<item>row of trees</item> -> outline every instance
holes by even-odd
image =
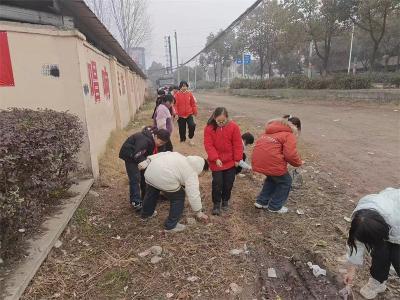
[[[353,49],[353,56],[357,58],[367,70],[377,70],[382,67],[382,60],[386,66],[390,57],[396,56],[400,57],[400,1],[396,0],[287,0],[283,1],[267,0],[252,13],[248,15],[234,31],[227,34],[209,47],[207,51],[200,56],[200,65],[206,69],[211,67],[213,71],[214,81],[221,80],[224,68],[229,67],[244,51],[253,54],[257,61],[257,69],[253,71],[262,78],[267,74],[272,77],[277,69],[280,75],[286,75],[302,72],[304,66],[309,64],[309,44],[312,44],[313,55],[310,61],[324,76],[334,70],[333,66],[347,66],[351,33],[354,27],[355,39],[355,45]],[[211,33],[207,39],[207,46],[212,42],[217,34]]]

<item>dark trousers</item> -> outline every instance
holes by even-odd
[[[184,209],[185,193],[184,189],[182,187],[179,191],[171,193],[167,192],[164,192],[165,197],[170,201],[170,208],[168,217],[165,222],[165,228],[168,230],[175,228],[181,217]],[[152,216],[155,210],[160,194],[160,190],[157,189],[149,185],[147,188],[146,194],[143,202],[142,217],[145,218]]]
[[[142,198],[143,199],[146,192],[146,184],[144,176],[144,171],[140,171],[137,164],[133,162],[131,162],[125,161],[125,163],[127,174],[129,179],[130,197],[130,202],[133,203],[138,203],[142,202]]]
[[[268,176],[265,180],[263,187],[260,193],[257,198],[257,203],[266,206],[268,205],[269,209],[276,211],[280,210],[286,202],[288,198],[292,183],[292,179],[288,172],[284,175],[280,176]]]
[[[192,115],[187,118],[178,117],[179,134],[180,136],[180,141],[182,142],[186,141],[186,123],[189,130],[189,139],[192,139],[194,136],[196,125],[196,124],[194,120],[193,115]]]
[[[372,258],[372,262],[370,270],[371,277],[378,281],[382,283],[388,279],[390,268],[390,264],[394,267],[398,276],[400,276],[400,245],[392,243],[385,241],[380,247],[376,247],[372,250],[371,254]]]
[[[222,202],[226,202],[230,200],[231,196],[231,193],[235,179],[236,173],[236,168],[234,167],[227,170],[219,171],[212,171],[212,199],[213,203],[218,205]]]

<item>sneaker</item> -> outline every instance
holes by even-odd
[[[143,205],[143,203],[141,202],[131,202],[132,207],[136,210],[141,210]]]
[[[268,205],[264,205],[260,204],[257,202],[255,202],[254,205],[257,209],[268,209]]]
[[[185,230],[186,229],[186,225],[179,223],[177,223],[176,227],[172,229],[165,229],[165,232],[181,232]]]
[[[228,211],[229,207],[229,205],[228,201],[223,201],[222,204],[222,210],[224,211]]]
[[[195,144],[193,140],[194,139],[189,139],[189,145],[191,146],[195,146]]]
[[[276,210],[272,210],[268,208],[268,211],[271,212],[281,214],[287,213],[289,211],[287,207],[283,206],[280,210],[274,211]]]
[[[221,213],[220,204],[214,204],[213,210],[212,211],[212,215],[217,215],[218,217]]]
[[[365,298],[368,299],[374,299],[379,293],[383,293],[386,289],[386,285],[384,281],[384,283],[381,283],[373,278],[369,278],[369,280],[367,284],[363,286],[360,290],[361,295]]]
[[[147,221],[151,219],[156,217],[158,214],[159,213],[155,210],[151,216],[141,216],[141,218],[143,221]]]

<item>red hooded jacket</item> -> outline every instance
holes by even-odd
[[[266,132],[257,140],[253,151],[252,160],[252,167],[254,171],[269,176],[282,176],[288,172],[287,163],[288,163],[295,167],[298,167],[302,165],[302,161],[297,151],[296,144],[296,136],[298,132],[296,127],[285,119],[276,119],[267,123],[266,128]]]
[[[190,116],[191,115],[197,115],[197,107],[196,102],[191,92],[188,91],[184,93],[182,92],[178,92],[174,95],[176,103],[175,103],[174,107],[178,116],[179,117],[186,118]]]
[[[240,161],[243,156],[243,144],[239,126],[235,122],[231,121],[223,127],[218,127],[214,131],[214,125],[207,125],[204,130],[204,146],[208,156],[208,160],[211,171],[220,171],[229,169],[234,167],[235,163]],[[222,167],[218,167],[215,162],[219,159],[223,163]]]

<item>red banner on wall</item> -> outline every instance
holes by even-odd
[[[10,54],[9,49],[7,32],[1,32],[0,30],[0,86],[13,86],[15,85],[14,80],[12,67]]]
[[[99,85],[97,69],[96,62],[92,61],[91,63],[88,63],[88,70],[90,87],[91,95],[95,97],[95,103],[100,102],[101,98],[100,97],[100,89]]]
[[[102,74],[103,88],[104,94],[107,99],[110,99],[110,94],[109,79],[108,74],[105,66],[103,70],[102,69]]]

